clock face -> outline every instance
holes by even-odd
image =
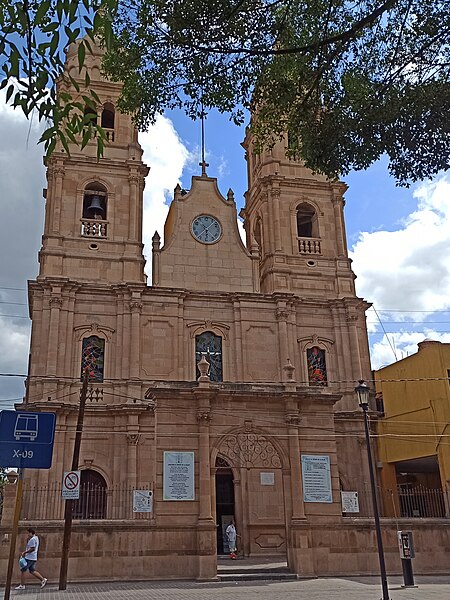
[[[220,238],[222,231],[220,223],[214,218],[208,215],[200,215],[193,220],[192,225],[192,233],[197,240],[206,244],[211,244],[215,242]]]

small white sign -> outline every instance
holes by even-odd
[[[359,507],[358,492],[346,491],[341,491],[342,512],[349,513],[359,513]]]
[[[133,490],[133,513],[140,513],[138,512],[147,513],[152,513],[153,498],[152,490]]]
[[[262,485],[269,486],[273,486],[275,482],[274,472],[261,472],[260,475],[260,484]]]
[[[75,500],[79,499],[80,489],[81,471],[69,471],[68,472],[64,472],[62,486],[62,498],[68,500]]]

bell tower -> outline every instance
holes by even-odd
[[[109,283],[145,283],[143,247],[142,242],[142,220],[144,179],[149,170],[142,161],[142,150],[137,140],[137,132],[129,115],[122,114],[115,109],[121,89],[121,84],[108,81],[101,73],[102,50],[92,45],[93,54],[87,53],[84,68],[79,72],[77,53],[78,47],[77,42],[68,48],[65,70],[83,89],[85,70],[89,73],[92,87],[101,101],[95,109],[86,106],[85,113],[94,123],[100,124],[106,132],[104,155],[98,160],[96,153],[96,140],[91,140],[83,150],[72,144],[69,155],[59,143],[47,164],[46,214],[42,245],[39,255],[40,266],[38,280],[49,278],[61,278],[79,281],[91,281]],[[75,97],[77,93],[67,76],[59,82],[58,93],[68,91]]]
[[[340,181],[333,182],[321,175],[314,174],[300,162],[286,157],[285,152],[287,140],[279,140],[271,150],[265,150],[259,154],[254,151],[250,129],[248,129],[243,145],[246,150],[249,186],[243,213],[248,248],[257,243],[260,255],[261,291],[266,293],[289,292],[302,296],[329,299],[355,296],[354,279],[347,249],[343,211],[345,203],[343,195],[348,187]]]

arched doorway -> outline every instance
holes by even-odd
[[[220,456],[217,457],[215,465],[216,469],[216,478],[215,482],[216,492],[216,508],[217,538],[217,552],[219,555],[224,554],[228,554],[228,545],[225,533],[226,529],[230,522],[235,516],[235,505],[233,472],[227,461]]]
[[[81,470],[80,494],[79,499],[73,502],[73,519],[105,519],[107,506],[107,486],[105,480],[101,474],[91,469]]]

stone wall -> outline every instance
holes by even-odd
[[[168,527],[156,529],[154,525],[127,521],[99,521],[86,523],[74,523],[68,577],[68,581],[179,579],[214,578],[217,562],[216,555],[210,553],[210,544],[204,544],[205,532],[211,542],[215,536],[215,531],[198,531],[194,528]],[[292,526],[289,537],[292,546],[288,549],[290,568],[300,575],[334,576],[379,575],[379,566],[374,528],[372,520],[342,518],[340,523],[298,523]],[[395,520],[383,519],[382,526],[388,575],[401,574],[401,567],[396,538],[397,522],[400,529],[413,531],[416,554],[413,564],[414,574],[448,573],[450,561],[450,524],[443,520]],[[27,523],[21,522],[18,544],[24,543],[26,527],[34,525],[41,540],[39,570],[53,582],[58,580],[63,527],[63,522],[45,522]],[[6,572],[9,547],[9,529],[3,524],[0,528],[0,572]],[[18,580],[18,569],[15,569],[14,580]]]

